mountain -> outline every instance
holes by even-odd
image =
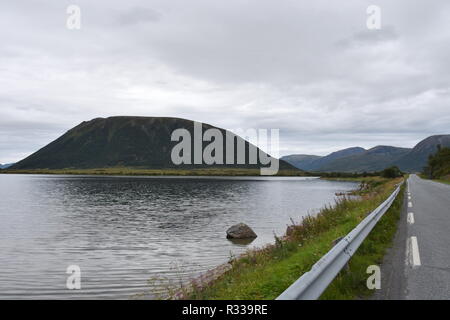
[[[323,157],[320,156],[312,155],[292,154],[294,155],[290,155],[281,157],[281,160],[283,160],[289,163],[299,169],[308,171],[312,169],[311,168],[314,162],[315,161]]]
[[[171,149],[180,142],[171,140],[171,133],[177,129],[186,129],[194,138],[194,122],[186,119],[161,117],[132,117],[118,116],[120,117],[98,118],[83,122],[46,146],[24,159],[13,165],[10,169],[53,169],[74,168],[81,169],[115,167],[120,166],[156,169],[167,168],[197,168],[212,167],[205,164],[195,165],[184,164],[177,166],[171,160]],[[225,166],[235,168],[260,168],[262,164],[236,164]],[[224,147],[226,130],[203,124],[203,133],[208,129],[214,128],[219,130],[223,136]],[[236,136],[237,141],[242,141],[245,145],[246,160],[248,159],[249,143]],[[280,161],[280,169],[296,169],[284,161]],[[191,139],[192,152],[189,156],[193,163],[194,139]],[[237,148],[235,144],[234,163],[236,163]],[[212,142],[203,142],[203,148]],[[224,167],[224,165],[212,165],[216,167]]]
[[[325,171],[323,168],[329,167],[334,162],[347,157],[358,155],[367,151],[363,148],[359,147],[350,147],[352,148],[348,148],[331,153],[330,154],[326,156],[321,158],[314,162],[311,168],[311,171]]]
[[[413,149],[388,146],[378,146],[368,150],[357,147],[350,148],[334,152],[324,157],[305,155],[291,155],[282,157],[282,159],[301,169],[309,171],[328,172],[370,172],[379,171],[391,166],[398,166],[402,171],[409,172],[421,172],[427,163],[428,157],[436,152],[439,144],[442,147],[450,147],[450,135],[433,135],[419,142]]]
[[[378,146],[368,150],[358,147],[350,148],[334,152],[324,157],[305,155],[290,155],[280,158],[301,169],[309,171],[326,172],[370,172],[379,171],[391,166],[398,166],[402,171],[409,172],[421,172],[427,163],[428,157],[436,152],[439,144],[442,147],[450,147],[450,135],[433,135],[419,142],[413,149],[388,146]]]
[[[366,150],[360,147],[351,147],[331,153],[329,155],[321,157],[322,156],[308,155],[290,155],[282,157],[281,159],[288,162],[298,168],[303,170],[310,171],[322,171],[321,168],[326,167],[330,163],[336,160],[365,152]]]
[[[418,143],[411,151],[399,159],[395,163],[401,170],[409,172],[421,172],[426,165],[429,156],[437,152],[438,145],[441,145],[441,147],[450,147],[450,135],[435,135],[427,138]]]
[[[0,169],[6,169],[12,166],[14,163],[11,163],[7,164],[0,164]]]
[[[319,170],[325,172],[362,172],[366,171],[368,172],[379,171],[393,165],[398,160],[410,152],[412,149],[387,146],[377,146],[375,147],[360,153],[333,160],[322,166],[321,166]]]

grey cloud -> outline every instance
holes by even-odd
[[[117,19],[117,22],[122,25],[132,25],[141,23],[152,22],[156,22],[161,18],[161,14],[155,10],[143,7],[134,7],[128,11],[119,15]]]
[[[191,0],[188,6],[185,0],[76,1],[82,11],[82,30],[70,31],[65,28],[66,8],[69,2],[48,0],[37,3],[19,0],[0,3],[0,134],[0,163],[15,161],[37,149],[84,120],[115,115],[172,116],[192,119],[227,128],[280,128],[283,154],[294,152],[324,154],[339,148],[357,145],[369,147],[379,144],[412,146],[427,135],[448,132],[450,121],[450,61],[450,8],[448,1],[379,0],[378,4],[382,10],[382,30],[372,31],[366,29],[366,9],[370,1],[351,0],[329,1],[325,0],[276,2],[267,0],[229,1]]]
[[[352,46],[377,44],[381,42],[394,41],[398,39],[398,36],[393,26],[386,26],[379,30],[368,30],[361,31],[355,34],[349,38],[340,40],[336,42],[336,46],[347,48]]]

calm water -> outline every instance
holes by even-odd
[[[336,192],[346,191],[355,187],[354,183],[322,181],[317,179],[293,178],[256,178],[252,179],[224,178],[194,178],[112,177],[74,176],[0,175],[0,299],[63,298],[102,298],[127,299],[137,293],[146,292],[153,293],[161,290],[159,280],[174,281],[194,275],[227,261],[231,252],[238,254],[249,247],[260,246],[273,241],[273,234],[283,234],[291,217],[295,220],[308,213],[314,213],[326,204],[334,202]],[[250,225],[259,237],[249,245],[235,244],[225,238],[225,231],[229,226],[242,221]],[[66,268],[70,265],[78,265],[81,269],[81,290],[66,290]]]

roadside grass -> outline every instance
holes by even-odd
[[[322,295],[321,298],[325,300],[336,299],[342,300],[347,299],[362,299],[368,297],[373,294],[373,290],[368,289],[366,283],[369,276],[367,273],[367,266],[374,265],[380,266],[387,249],[391,247],[394,236],[397,230],[398,222],[400,218],[406,185],[404,184],[401,188],[400,192],[390,208],[380,220],[350,260],[348,270],[343,270]]]
[[[437,182],[445,184],[449,184],[450,186],[450,175],[447,175],[442,177],[438,179],[432,179],[428,178],[425,174],[419,174],[420,178]]]
[[[327,178],[320,178],[324,180],[338,181],[355,182],[359,182],[360,184],[358,189],[349,192],[348,194],[351,195],[357,195],[361,196],[367,194],[368,194],[377,188],[377,187],[382,185],[386,183],[386,178],[382,178],[382,177],[377,176],[375,177],[368,177],[346,178],[331,178],[325,177]]]
[[[446,184],[449,184],[450,186],[450,180],[436,179],[438,180],[433,180],[435,181]]]
[[[313,264],[331,249],[333,241],[340,237],[344,236],[350,231],[369,213],[382,203],[393,191],[401,179],[365,178],[364,187],[360,191],[361,198],[357,199],[341,198],[333,207],[325,207],[316,216],[306,216],[300,224],[294,224],[288,228],[286,235],[280,238],[275,236],[275,243],[262,248],[251,250],[239,257],[230,259],[231,269],[214,281],[206,284],[195,284],[190,292],[185,294],[184,298],[191,299],[248,299],[252,300],[267,299],[274,299],[279,295],[305,272],[309,271]],[[349,271],[338,276],[331,286],[323,295],[322,299],[352,299],[364,296],[368,294],[365,282],[368,276],[365,272],[369,265],[380,263],[386,249],[390,246],[396,227],[402,201],[400,195],[396,200],[392,209],[387,212],[351,261]]]
[[[175,168],[171,169],[151,169],[141,168],[119,167],[112,167],[108,168],[78,169],[69,168],[65,169],[41,169],[19,170],[8,169],[0,170],[0,173],[7,174],[47,174],[70,175],[109,175],[150,176],[261,176],[259,169],[224,168],[183,169],[179,169]],[[305,172],[298,170],[289,170],[281,169],[276,176],[307,176]]]
[[[444,176],[438,179],[434,180],[435,181],[446,184],[449,184],[450,186],[450,175],[445,175],[447,176]]]

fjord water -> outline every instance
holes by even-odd
[[[261,246],[274,240],[274,234],[282,235],[291,218],[297,221],[306,214],[313,214],[323,206],[335,202],[335,193],[354,189],[355,183],[326,181],[317,179],[287,177],[231,178],[180,178],[31,175],[0,175],[0,299],[35,299],[100,298],[127,299],[141,293],[150,298],[164,290],[164,286],[192,276],[228,261],[231,253],[237,255],[250,247]],[[225,239],[225,231],[229,226],[244,221],[259,235],[251,244],[238,244]],[[81,269],[81,290],[67,290],[66,285],[68,265],[78,265]]]

